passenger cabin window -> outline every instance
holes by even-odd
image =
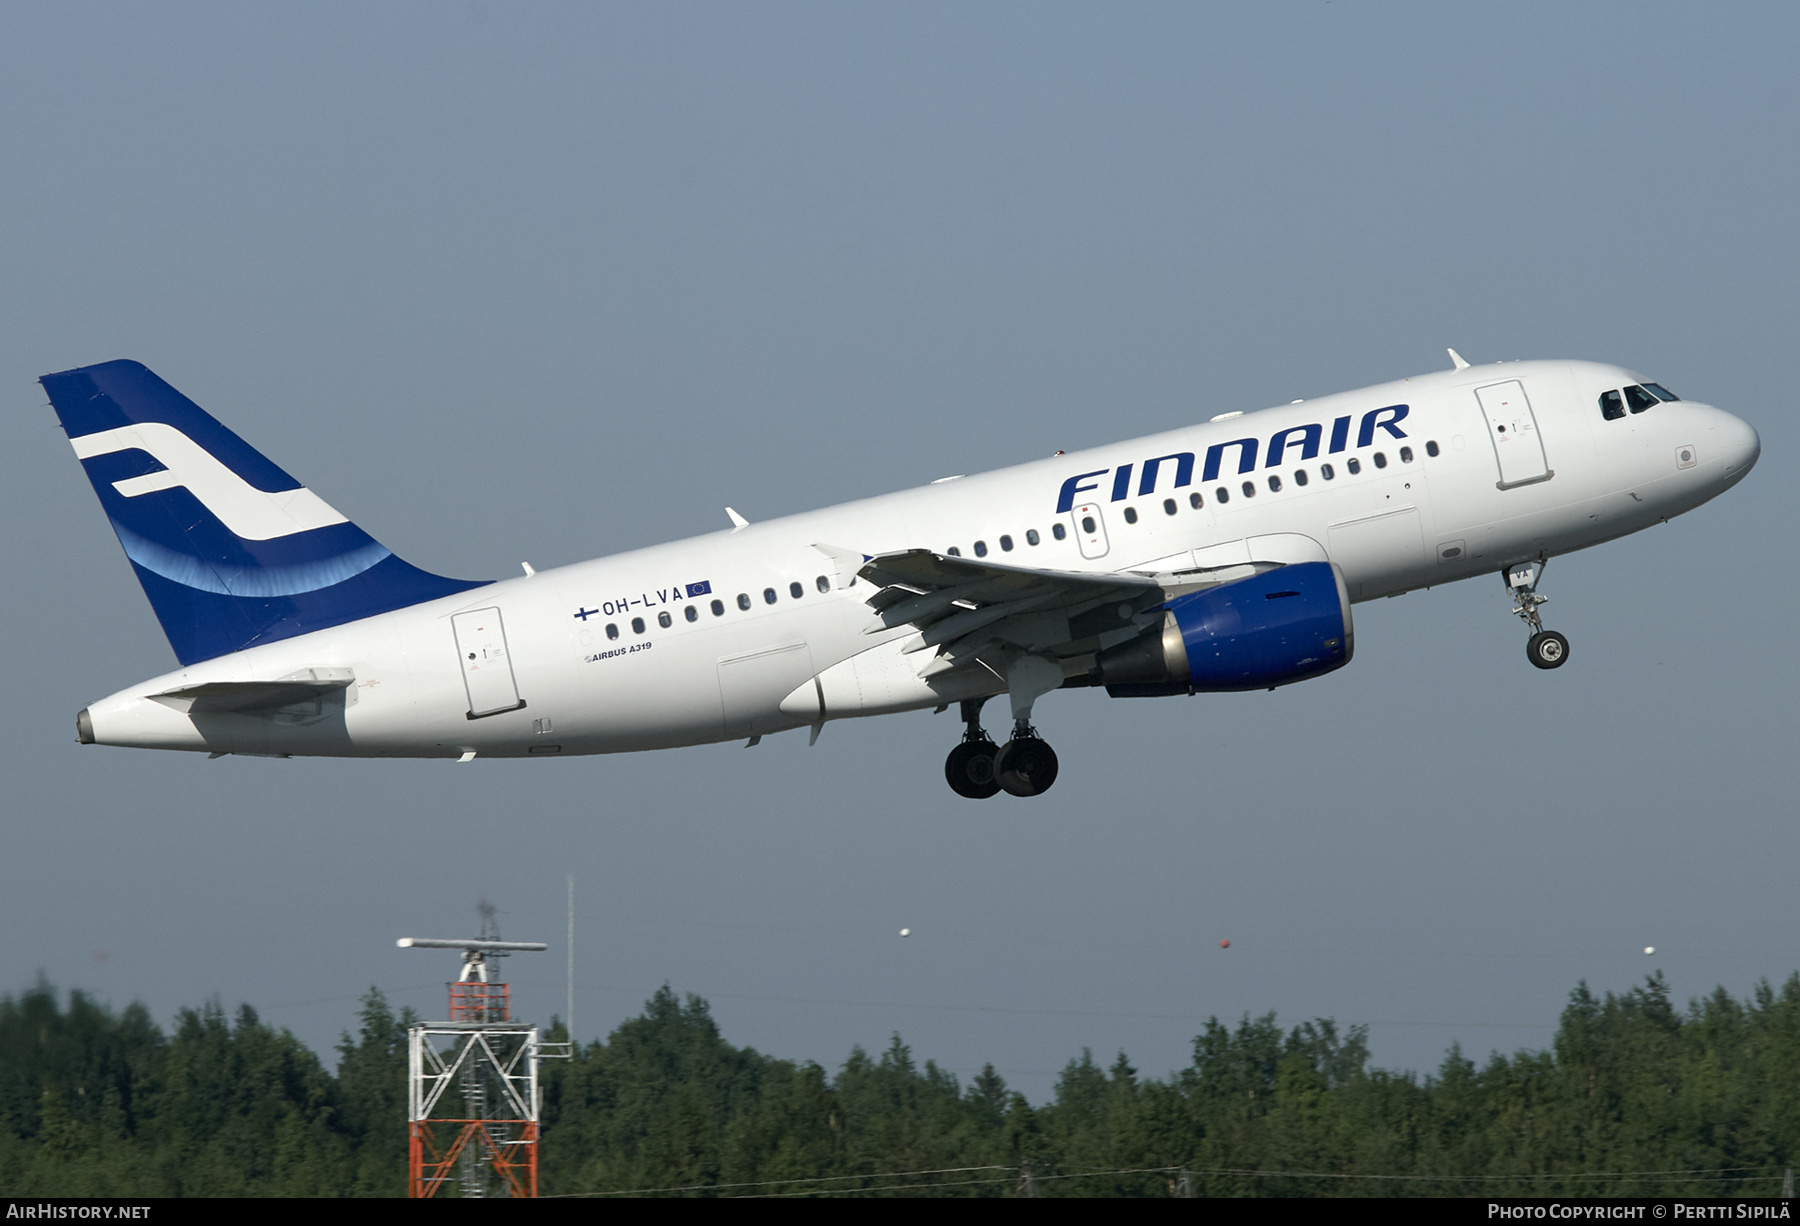
[[[1166,515],[1173,516],[1177,514],[1178,506],[1172,498],[1164,500],[1163,506]]]
[[[1096,523],[1093,517],[1089,516],[1084,516],[1081,522],[1082,531],[1091,536],[1096,532]]]
[[[1309,477],[1307,471],[1303,469],[1296,469],[1293,474],[1293,479],[1296,485],[1303,487],[1307,485],[1309,481]]]
[[[999,537],[999,541],[1002,551],[1009,552],[1013,550],[1014,546],[1013,538],[1009,535],[1003,535]]]
[[[751,607],[751,597],[746,593],[739,593],[736,599],[736,602],[741,611],[748,611]]]
[[[1032,546],[1037,546],[1041,539],[1036,529],[1027,530],[1026,537],[1027,543]]]
[[[804,587],[797,581],[792,581],[789,586],[790,596],[794,599],[802,599],[804,592]]]
[[[1324,480],[1329,481],[1334,479],[1335,475],[1335,470],[1333,465],[1327,463],[1321,465],[1320,475]]]
[[[1192,492],[1189,497],[1189,503],[1192,508],[1197,510],[1201,508],[1203,504],[1203,500],[1202,495],[1198,492]]]
[[[830,582],[827,576],[821,575],[816,577],[815,581],[815,585],[818,591],[823,594],[828,593],[830,589]]]
[[[710,608],[714,616],[722,616],[725,611],[725,607],[722,601],[718,599],[711,600]]]
[[[658,623],[661,628],[670,628],[672,625],[672,615],[666,610],[658,613]]]
[[[764,589],[763,596],[766,604],[773,605],[777,602],[778,597],[775,589],[771,587]]]
[[[1384,469],[1389,464],[1385,453],[1379,451],[1374,454],[1373,458],[1375,465],[1378,469]]]
[[[1066,538],[1066,529],[1061,523],[1053,524],[1052,532],[1055,539],[1060,541]]]
[[[1215,488],[1215,501],[1221,504],[1225,504],[1229,502],[1229,492],[1224,486]]]
[[[1599,403],[1604,420],[1615,420],[1625,417],[1625,411],[1621,392],[1616,389],[1600,394]]]
[[[962,556],[959,547],[952,546],[946,550],[948,556],[958,557]]]
[[[987,557],[988,549],[986,542],[982,540],[976,540],[973,547],[975,556],[980,557]]]
[[[615,640],[619,638],[619,629],[616,624],[610,623],[605,627],[606,637],[610,640]]]
[[[1656,383],[1646,383],[1643,387],[1653,394],[1660,402],[1678,402],[1680,398],[1676,396],[1661,385]]]
[[[1360,474],[1361,466],[1359,459],[1352,458],[1347,461],[1346,466],[1348,472],[1352,475]]]
[[[1136,508],[1128,507],[1124,511],[1124,519],[1129,524],[1135,524],[1138,519]]]
[[[685,620],[691,623],[698,621],[699,612],[697,606],[690,604],[685,607],[684,612]]]
[[[1440,453],[1440,449],[1438,444],[1435,440],[1431,440],[1426,443],[1426,452],[1429,457],[1437,457]]]
[[[1631,385],[1624,389],[1625,397],[1631,413],[1636,414],[1644,411],[1658,403],[1657,399],[1642,387],[1637,385]]]
[[[631,627],[634,633],[642,635],[645,631],[646,627],[643,618],[633,618],[631,622]]]
[[[1255,486],[1251,481],[1246,481],[1241,484],[1242,494],[1247,498],[1253,498],[1257,492]]]
[[[1414,458],[1414,453],[1410,447],[1404,446],[1400,449],[1399,456],[1402,463],[1411,463]]]
[[[1271,474],[1268,478],[1268,485],[1271,492],[1279,492],[1282,487],[1282,481],[1279,475]]]

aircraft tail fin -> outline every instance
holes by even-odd
[[[141,363],[122,360],[47,375],[40,379],[179,660],[184,665],[375,615],[479,586],[483,583],[431,575],[401,560]]]

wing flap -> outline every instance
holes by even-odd
[[[981,663],[1003,674],[1007,663],[1023,654],[1070,657],[1097,650],[1101,634],[1116,636],[1121,627],[1134,634],[1143,628],[1136,624],[1164,600],[1164,590],[1153,576],[1124,573],[1088,573],[1041,570],[939,554],[920,549],[873,556],[858,573],[878,589],[867,601],[879,620],[866,631],[872,635],[909,624],[918,631],[900,650],[908,656],[933,651],[916,665],[920,676],[931,676]]]
[[[1060,591],[1072,594],[1083,591],[1115,591],[1121,588],[1152,590],[1159,586],[1150,576],[1112,572],[1100,574],[1033,569],[933,553],[929,550],[917,549],[875,556],[861,568],[860,576],[881,587],[906,586],[923,593],[970,584],[981,601],[1015,598],[1044,591]]]

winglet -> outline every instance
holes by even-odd
[[[1461,370],[1469,368],[1471,364],[1467,361],[1453,348],[1448,348],[1447,352],[1451,359],[1455,370]]]
[[[725,510],[733,525],[733,532],[737,531],[749,526],[749,521],[742,516],[734,509],[728,506]]]

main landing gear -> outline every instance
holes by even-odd
[[[999,748],[979,723],[979,711],[986,699],[964,700],[960,705],[966,729],[962,742],[951,751],[945,763],[946,778],[952,790],[962,797],[973,799],[986,799],[998,793],[1002,787],[997,777],[996,760]]]
[[[962,742],[951,751],[945,763],[945,775],[951,789],[964,798],[985,799],[1004,791],[1017,797],[1038,796],[1050,788],[1058,774],[1058,761],[1054,751],[1025,720],[1016,721],[1012,737],[1004,746],[998,746],[979,723],[979,713],[986,699],[963,700],[960,711],[967,727]]]
[[[1013,734],[1006,744],[998,747],[980,725],[979,712],[987,699],[964,700],[959,706],[966,728],[962,742],[952,750],[945,763],[946,779],[954,792],[970,799],[987,799],[1002,790],[1014,796],[1028,797],[1042,794],[1052,786],[1059,772],[1056,752],[1039,736],[1029,720],[1034,700],[1062,685],[1063,675],[1059,664],[1038,657],[1024,656],[1008,666],[1007,677],[1014,720]]]
[[[1058,774],[1058,759],[1052,747],[1037,735],[1036,730],[1024,721],[1017,721],[1012,736],[996,757],[995,767],[1000,786],[1011,795],[1025,797],[1040,795],[1052,786]]]
[[[1570,650],[1567,638],[1559,632],[1544,630],[1538,610],[1549,598],[1536,593],[1536,588],[1546,567],[1543,560],[1512,565],[1503,574],[1509,592],[1513,594],[1516,602],[1512,612],[1523,620],[1531,631],[1526,650],[1528,660],[1539,669],[1554,669],[1566,662]]]

